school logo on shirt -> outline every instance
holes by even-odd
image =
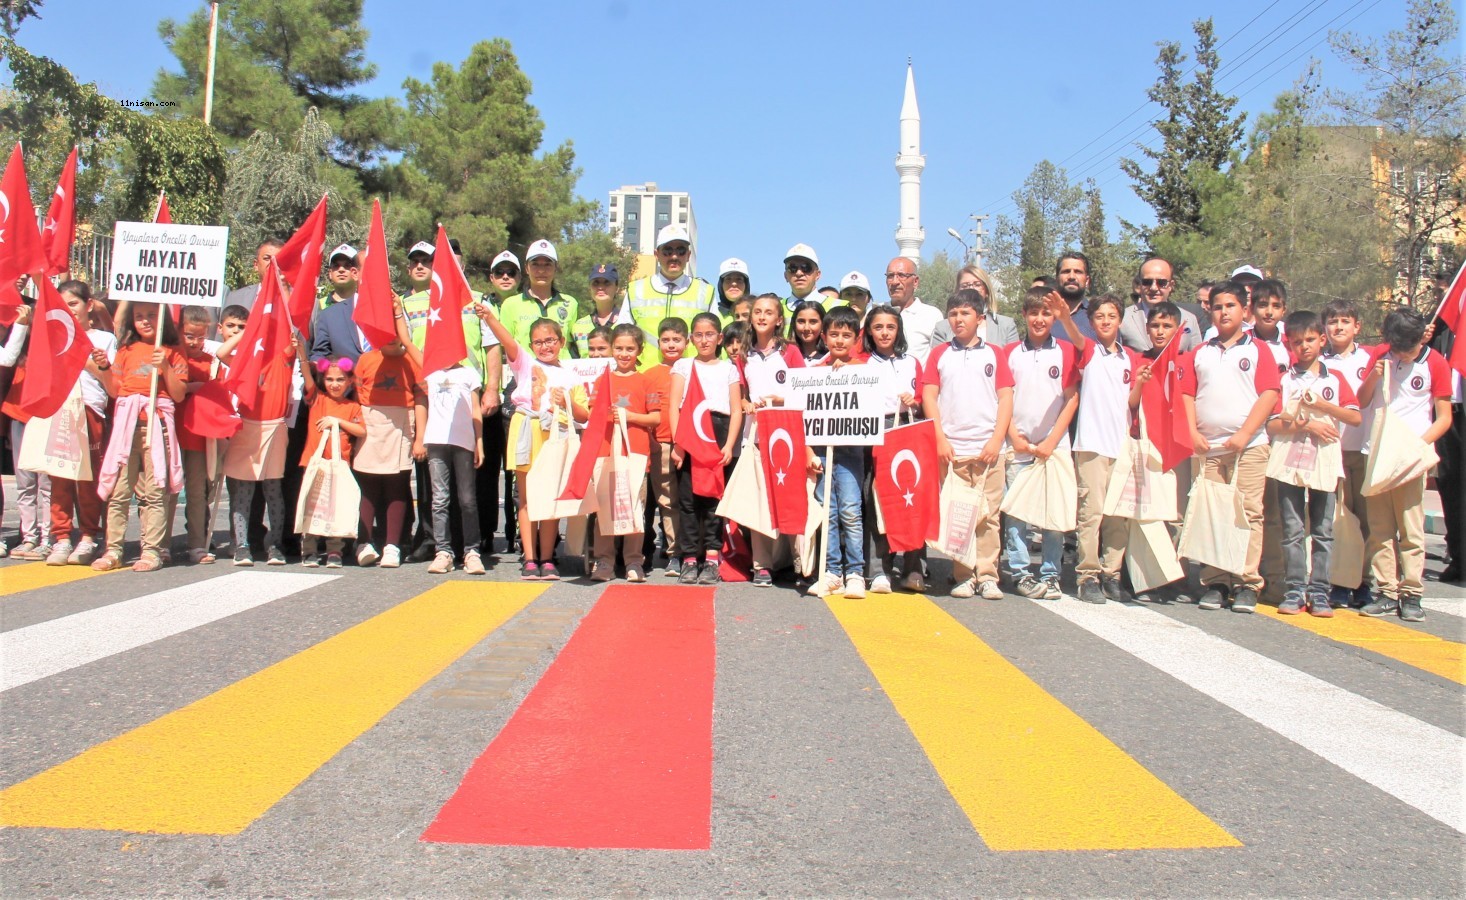
[[[1131,370],[1127,369],[1122,373],[1122,383],[1127,385],[1131,383],[1132,379],[1132,374]]]
[[[988,378],[994,376],[995,372],[995,367],[993,363],[988,363],[985,367],[985,374]]]
[[[1412,378],[1410,382],[1411,388],[1418,391],[1423,389],[1424,385],[1424,379],[1418,375]]]
[[[785,384],[787,377],[787,371],[780,369],[775,374],[775,379],[778,384]]]
[[[1358,376],[1361,380],[1365,378],[1367,373],[1367,367],[1361,367],[1358,371]]]
[[[1246,358],[1244,358],[1239,361],[1239,368],[1243,371],[1249,371],[1252,365],[1251,360]]]
[[[1332,387],[1324,387],[1321,393],[1322,397],[1325,401],[1333,401],[1334,393]]]
[[[1055,366],[1050,366],[1048,373],[1050,378],[1056,379],[1060,377],[1060,371],[1059,367]]]

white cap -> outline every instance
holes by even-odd
[[[408,252],[408,257],[421,253],[431,256],[435,255],[435,246],[425,241],[419,241],[410,248]]]
[[[819,260],[813,248],[806,244],[802,243],[798,243],[789,249],[784,259],[786,263],[791,259],[796,258],[802,258],[807,259],[814,264],[816,268],[819,268]]]
[[[868,294],[872,293],[871,287],[867,277],[858,271],[852,271],[844,276],[839,283],[839,290],[842,294],[847,288],[858,288],[864,291]]]
[[[748,266],[743,260],[736,258],[730,258],[725,260],[720,264],[718,277],[719,282],[725,276],[729,274],[740,274],[744,277],[746,281],[750,280]]]
[[[541,239],[533,242],[527,250],[525,258],[527,262],[538,257],[546,257],[553,261],[558,262],[558,256],[555,247],[547,240]]]
[[[688,230],[685,226],[677,224],[669,224],[660,229],[657,236],[656,249],[675,241],[681,241],[690,245],[691,239]]]
[[[1241,274],[1249,274],[1255,276],[1260,279],[1265,279],[1266,277],[1262,271],[1250,265],[1244,265],[1232,271],[1228,277],[1232,279]]]
[[[344,256],[353,260],[357,259],[359,255],[357,250],[349,244],[343,243],[332,250],[327,257],[328,261],[338,256]]]
[[[505,250],[496,256],[493,260],[490,267],[491,272],[501,263],[507,262],[513,265],[516,270],[523,270],[519,260],[512,252]]]

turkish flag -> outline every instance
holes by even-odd
[[[756,412],[760,451],[765,475],[768,480],[769,504],[773,524],[781,534],[803,535],[808,517],[808,497],[805,477],[807,453],[803,427],[802,411],[768,408]]]
[[[36,222],[36,216],[27,181],[21,145],[17,142],[0,184],[0,227],[0,281],[13,282],[21,276],[44,272],[47,267],[47,258]]]
[[[673,442],[691,458],[692,489],[695,495],[721,499],[725,484],[721,449],[713,435],[710,410],[694,363],[690,366],[691,371],[681,409],[691,411],[680,416]]]
[[[934,421],[925,420],[887,430],[883,444],[871,447],[874,470],[873,490],[883,518],[886,536],[892,552],[903,552],[922,549],[928,541],[938,538],[940,513],[940,470]]]
[[[48,417],[54,415],[68,398],[92,353],[93,346],[84,326],[80,325],[47,277],[35,280],[39,291],[30,337],[25,379],[21,389],[20,409],[33,417]]]
[[[1183,369],[1190,357],[1183,358],[1179,350],[1181,331],[1177,330],[1149,367],[1152,371],[1152,378],[1142,386],[1141,407],[1145,416],[1145,436],[1156,448],[1159,454],[1163,471],[1169,472],[1194,453],[1189,426],[1181,401],[1180,383]]]
[[[168,224],[172,224],[171,212],[167,201],[165,192],[160,191],[159,199],[154,219],[154,223]]]
[[[291,321],[302,334],[308,333],[312,312],[315,306],[326,236],[327,196],[323,195],[315,208],[295,234],[276,252],[275,258],[286,281],[291,287],[289,306]]]
[[[41,233],[41,239],[47,260],[45,274],[49,276],[70,274],[70,253],[75,235],[75,183],[78,155],[78,149],[74,147],[64,165],[55,191],[51,200]]]
[[[185,399],[178,413],[179,428],[198,437],[222,439],[233,437],[242,427],[242,419],[235,407],[233,398],[220,380],[210,380],[200,384]]]
[[[397,340],[393,302],[395,296],[391,286],[388,256],[379,200],[374,200],[367,247],[362,256],[362,274],[353,312],[353,320],[372,347],[378,349],[388,346]]]
[[[272,260],[261,284],[259,292],[223,383],[238,399],[240,408],[253,407],[258,397],[258,391],[271,364],[289,352],[292,332],[288,310],[280,291],[278,268]]]
[[[1466,263],[1463,263],[1442,300],[1436,315],[1451,331],[1453,335],[1452,347],[1448,360],[1451,366],[1466,377],[1466,341],[1462,326],[1466,321],[1466,276]]]
[[[424,339],[422,371],[424,375],[447,368],[464,361],[468,354],[462,319],[463,310],[472,302],[469,286],[463,273],[449,247],[446,230],[439,224],[435,246],[443,250],[434,254],[434,263],[429,289],[429,305]]]
[[[607,368],[599,377],[594,388],[594,397],[583,436],[571,466],[565,489],[557,500],[579,500],[586,496],[603,441],[611,424],[610,401],[611,390],[610,385],[611,370]],[[440,242],[435,246],[448,246]]]

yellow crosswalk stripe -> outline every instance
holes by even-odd
[[[1237,847],[1239,842],[933,602],[921,596],[883,595],[878,601],[831,598],[826,602],[918,740],[950,792],[990,849],[1007,851],[1112,850]]]
[[[1368,650],[1461,684],[1466,684],[1466,645],[1452,641],[1387,620],[1363,616],[1352,610],[1337,610],[1332,618],[1319,618],[1306,614],[1282,615],[1272,606],[1258,605],[1257,612],[1274,619],[1344,644]]]
[[[237,834],[434,676],[531,602],[545,588],[533,585],[454,582],[439,586],[194,703],[85,752],[0,793],[0,825],[202,834]]]
[[[93,570],[88,566],[48,566],[42,561],[22,563],[13,563],[0,567],[0,596],[8,596],[39,588],[61,585],[108,573]]]

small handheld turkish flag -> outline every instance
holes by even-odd
[[[154,218],[154,223],[167,224],[172,224],[171,212],[167,200],[165,192],[160,191],[158,203]]]
[[[782,534],[803,535],[808,518],[808,495],[806,487],[806,445],[805,444],[802,411],[766,408],[758,411],[756,415],[763,469],[768,480],[769,506],[774,527]]]
[[[1462,339],[1466,323],[1466,263],[1463,263],[1444,296],[1437,312],[1437,316],[1452,332],[1452,346],[1448,361],[1450,365],[1466,378],[1466,339]]]
[[[883,444],[872,447],[874,474],[873,489],[882,514],[890,551],[904,552],[923,548],[928,540],[936,540],[939,530],[940,508],[940,471],[936,445],[935,424],[929,419],[887,430]]]
[[[1153,375],[1141,388],[1141,407],[1145,415],[1146,438],[1156,447],[1161,460],[1162,470],[1168,472],[1194,453],[1190,432],[1190,426],[1181,403],[1180,383],[1184,366],[1190,364],[1191,357],[1182,355],[1179,350],[1181,332],[1179,328],[1149,366]]]
[[[272,259],[263,278],[258,296],[248,318],[244,332],[235,350],[228,374],[223,380],[226,387],[238,398],[241,410],[255,405],[260,388],[269,366],[282,359],[289,350],[292,335],[289,315],[279,287],[279,270]]]
[[[74,146],[65,163],[49,206],[41,233],[41,239],[47,261],[45,274],[49,276],[70,274],[70,253],[75,234],[75,183],[78,155],[78,149]]]
[[[275,258],[286,281],[291,287],[289,306],[290,316],[295,328],[303,334],[308,332],[312,313],[315,306],[326,234],[327,214],[327,196],[323,195],[313,211],[292,237],[277,251]]]
[[[674,441],[692,460],[692,487],[695,495],[721,499],[725,485],[721,450],[714,437],[707,401],[694,361],[683,399]]]
[[[21,392],[20,409],[34,417],[48,417],[54,415],[66,401],[92,353],[93,347],[84,325],[80,325],[48,278],[37,279],[38,295],[31,331],[25,378]]]
[[[463,311],[471,302],[472,298],[466,279],[449,245],[445,229],[439,224],[435,247],[442,249],[435,253],[429,292],[429,305],[424,338],[422,371],[425,375],[448,368],[465,360],[468,354],[462,319]]]
[[[380,349],[397,341],[392,289],[380,201],[374,200],[367,248],[362,257],[362,275],[353,312],[353,320],[373,348]]]
[[[0,281],[13,282],[21,276],[44,272],[47,265],[47,258],[43,248],[26,176],[21,145],[16,143],[0,185]]]
[[[610,412],[612,391],[610,385],[611,370],[607,368],[599,377],[594,388],[594,397],[581,443],[573,460],[564,490],[557,500],[580,500],[586,496],[602,443],[608,436],[607,431],[613,424]]]

